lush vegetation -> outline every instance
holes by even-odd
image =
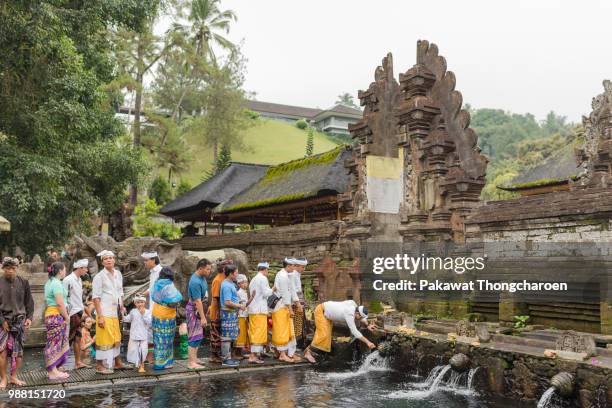
[[[160,206],[152,199],[147,199],[143,204],[136,206],[134,213],[134,224],[133,228],[134,236],[139,237],[157,237],[168,240],[181,238],[181,231],[179,227],[167,222],[156,220],[159,215]]]
[[[471,116],[471,127],[478,133],[480,147],[490,160],[487,171],[487,183],[482,193],[483,198],[489,200],[505,199],[513,197],[517,194],[501,190],[495,186],[508,184],[514,177],[540,164],[560,150],[570,147],[579,140],[581,129],[573,124],[567,122],[565,117],[556,115],[553,111],[549,113],[544,121],[538,122],[532,114],[523,115],[510,113],[497,109],[472,109],[468,106]]]
[[[128,0],[120,2],[108,0],[89,0],[85,2],[44,1],[0,3],[0,143],[0,207],[2,214],[12,222],[12,233],[2,236],[3,245],[18,245],[29,253],[42,252],[47,245],[62,243],[70,234],[79,230],[90,213],[110,213],[122,204],[127,184],[141,182],[140,174],[146,174],[146,164],[139,150],[123,144],[119,137],[125,132],[122,126],[114,117],[114,109],[121,101],[121,94],[110,84],[117,80],[111,42],[107,38],[106,33],[110,26],[138,30],[157,8],[156,2],[149,0]]]

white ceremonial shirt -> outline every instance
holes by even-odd
[[[150,269],[149,291],[149,310],[152,310],[153,306],[152,295],[154,285],[158,278],[162,268],[161,263]]]
[[[118,306],[122,304],[123,292],[123,280],[121,272],[115,268],[113,275],[107,269],[103,269],[97,273],[92,282],[92,299],[101,298],[101,307],[103,316],[108,317],[118,317]]]
[[[74,272],[64,278],[62,282],[67,294],[67,309],[70,317],[84,310],[83,299],[83,294],[82,281],[80,277],[77,277]]]
[[[361,333],[357,328],[355,322],[355,312],[358,305],[352,300],[340,301],[328,301],[323,303],[324,307],[324,316],[333,322],[345,322],[349,328],[353,336],[358,339],[364,336]]]
[[[289,273],[288,274],[290,279],[291,279],[293,287],[297,295],[303,292],[302,290],[301,275],[298,271],[293,271]]]
[[[248,314],[266,314],[267,316],[268,311],[267,298],[273,293],[271,287],[270,289],[268,278],[259,271],[256,276],[252,279],[249,285],[249,293],[252,295],[254,289],[256,293],[255,296],[248,307]]]
[[[289,278],[288,273],[284,268],[277,272],[275,278],[274,285],[276,288],[276,292],[277,296],[281,297],[276,306],[273,312],[275,312],[286,306],[291,306],[294,296],[293,286]]]
[[[124,322],[131,323],[129,335],[130,340],[145,341],[148,339],[148,331],[151,326],[152,318],[151,311],[145,309],[145,313],[142,314],[135,308],[130,311],[130,313],[124,318]]]
[[[242,304],[246,306],[246,305],[248,301],[248,296],[247,291],[241,288],[237,291],[237,293],[239,300],[239,304]],[[245,310],[241,310],[238,312],[238,316],[241,317],[248,317],[248,312],[245,308]]]

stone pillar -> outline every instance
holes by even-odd
[[[601,333],[605,335],[612,335],[612,275],[608,270],[608,273],[603,276],[601,280],[600,289],[600,315]]]
[[[514,323],[514,316],[523,315],[528,315],[528,306],[524,303],[518,302],[516,298],[513,294],[505,292],[500,293],[499,308],[499,321],[501,325],[510,326]]]

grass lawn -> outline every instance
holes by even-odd
[[[232,151],[232,161],[263,164],[277,164],[299,158],[304,157],[306,147],[307,131],[299,129],[291,124],[278,121],[260,119],[259,124],[245,131],[244,140],[249,149],[244,151]],[[189,171],[182,175],[182,179],[186,180],[194,186],[200,183],[204,173],[212,168],[213,155],[211,148],[205,146],[195,137],[187,138],[187,142],[191,149],[192,161]],[[337,144],[331,140],[323,133],[315,131],[314,136],[314,154],[320,153],[333,149]]]

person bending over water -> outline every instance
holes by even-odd
[[[342,302],[334,301],[329,301],[318,305],[315,309],[314,315],[315,323],[315,333],[312,341],[305,351],[304,356],[310,363],[317,363],[312,353],[311,349],[328,353],[331,351],[333,323],[345,322],[349,328],[353,336],[367,345],[370,349],[374,349],[376,345],[367,339],[356,327],[356,321],[363,323],[371,330],[375,329],[373,324],[368,326],[367,315],[367,309],[363,306],[359,306],[352,300],[347,300]]]

